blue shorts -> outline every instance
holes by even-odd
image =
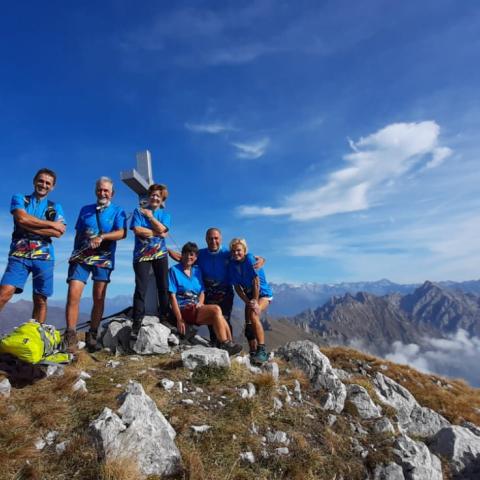
[[[16,288],[15,293],[22,293],[29,274],[32,273],[33,293],[42,295],[49,298],[53,293],[53,283],[54,261],[50,260],[39,260],[23,258],[17,258],[13,256],[9,256],[7,267],[0,283],[2,285],[10,285]]]
[[[70,263],[68,271],[67,283],[71,280],[77,280],[82,282],[86,284],[90,273],[92,274],[92,280],[95,282],[102,282],[109,283],[110,281],[111,269],[99,267],[93,265],[89,265],[80,263]]]

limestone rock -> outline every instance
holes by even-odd
[[[167,327],[160,323],[156,317],[145,317],[142,322],[142,326],[139,331],[135,342],[132,342],[131,347],[134,352],[141,355],[160,354],[168,353],[170,349],[168,342],[171,330]]]
[[[181,355],[184,367],[193,370],[198,367],[210,366],[230,368],[230,359],[228,353],[224,350],[201,346],[194,346],[193,348],[184,351]]]
[[[10,381],[6,378],[4,378],[0,383],[0,396],[6,397],[6,398],[10,397],[11,390],[11,386]]]
[[[321,397],[321,406],[326,410],[331,410],[339,413],[343,410],[346,397],[346,387],[335,374],[327,357],[322,354],[318,346],[310,341],[309,340],[290,342],[280,348],[278,353],[289,362],[306,373],[309,378],[313,388],[318,390],[323,389],[324,393]]]
[[[427,447],[424,443],[415,441],[406,435],[401,435],[396,440],[394,446],[394,454],[397,458],[398,462],[402,467],[405,477],[410,480],[441,480],[443,479],[440,459],[435,455],[430,453]]]
[[[78,378],[76,382],[73,384],[72,389],[74,392],[87,393],[88,393],[85,380],[81,379],[83,378]]]
[[[411,393],[406,389],[390,378],[378,372],[373,381],[376,393],[379,398],[382,402],[395,408],[400,429],[411,435],[427,437],[431,437],[443,427],[450,425],[448,421],[439,414],[430,409],[425,407],[421,407]]]
[[[64,375],[65,370],[63,365],[48,365],[46,370],[46,374],[47,378],[52,377],[59,377]]]
[[[373,476],[373,480],[405,480],[405,476],[404,476],[402,468],[397,464],[392,462],[386,465],[377,465],[374,470]]]
[[[211,429],[212,427],[209,425],[205,425],[207,424],[198,426],[192,425],[191,428],[195,433],[203,433]]]
[[[351,402],[355,406],[359,416],[363,419],[368,419],[379,418],[381,415],[381,408],[374,404],[369,395],[366,389],[360,385],[355,384],[351,384],[347,386],[347,400]]]
[[[251,464],[254,464],[255,462],[255,457],[253,453],[254,452],[248,451],[246,452],[244,452],[240,453],[240,459]]]
[[[90,424],[90,428],[101,457],[106,459],[119,457],[127,455],[136,461],[139,469],[145,477],[150,475],[165,476],[177,474],[181,468],[181,460],[180,453],[174,442],[175,431],[157,408],[155,403],[144,391],[142,386],[136,382],[131,382],[120,399],[122,403],[116,414],[106,407],[98,418]]]
[[[466,480],[480,479],[480,438],[468,429],[458,426],[450,426],[441,429],[433,438],[429,446],[431,451],[447,459],[454,477]]]
[[[275,362],[268,362],[262,367],[265,372],[270,373],[274,381],[277,382],[279,378],[279,368],[277,363]]]
[[[391,422],[387,417],[384,417],[379,419],[374,423],[373,427],[373,431],[376,433],[394,433],[395,431],[394,427]]]
[[[130,351],[130,341],[132,321],[123,317],[119,317],[111,320],[102,332],[100,340],[104,348],[109,348],[112,353],[125,354]]]
[[[281,431],[277,431],[273,432],[270,431],[266,433],[266,438],[268,443],[271,443],[288,445],[290,442],[286,433],[286,432]]]

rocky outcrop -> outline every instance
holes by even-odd
[[[163,476],[173,475],[181,471],[181,460],[180,453],[174,442],[175,431],[157,408],[154,401],[146,395],[141,385],[136,382],[131,382],[124,393],[120,398],[121,406],[116,413],[106,407],[99,417],[91,423],[90,427],[100,458],[107,460],[124,457],[130,458],[136,462],[139,470],[146,477],[150,475]]]
[[[339,413],[343,410],[347,393],[345,385],[341,382],[334,372],[328,358],[322,354],[318,346],[312,342],[308,341],[297,341],[288,343],[279,349],[278,353],[293,365],[302,370],[306,373],[313,387],[318,390],[322,390],[321,403],[322,407],[326,410],[331,410]]]
[[[448,421],[443,417],[429,408],[421,407],[411,393],[406,389],[390,378],[378,372],[373,381],[376,394],[381,402],[394,408],[396,412],[399,428],[407,433],[411,435],[426,437],[431,437],[443,427],[450,425]]]
[[[433,438],[429,445],[431,451],[447,460],[454,477],[464,480],[476,480],[480,478],[480,436],[475,435],[471,430],[458,426],[449,426],[440,430]]]

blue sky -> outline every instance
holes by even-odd
[[[65,297],[66,261],[73,245],[73,228],[80,206],[92,202],[94,179],[105,174],[116,180],[116,201],[131,213],[137,198],[120,181],[119,171],[134,167],[136,152],[148,148],[152,153],[155,180],[170,186],[168,209],[173,217],[172,238],[179,245],[190,239],[202,244],[205,228],[219,225],[226,239],[244,235],[254,253],[267,257],[266,276],[274,282],[333,282],[387,278],[400,282],[477,279],[480,262],[478,243],[480,231],[479,164],[480,5],[475,1],[259,1],[251,2],[130,2],[9,2],[2,4],[0,55],[0,157],[5,172],[1,186],[0,267],[5,265],[11,227],[8,209],[12,193],[31,191],[32,175],[44,165],[57,171],[59,179],[51,198],[63,204],[70,228],[64,238],[57,242],[56,298]],[[131,265],[132,235],[120,244],[110,294],[131,294],[133,278]]]

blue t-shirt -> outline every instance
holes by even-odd
[[[139,236],[135,236],[135,243],[133,257],[133,262],[139,262],[155,260],[167,254],[167,250],[165,238],[155,236],[148,238],[140,238]],[[130,230],[136,227],[142,227],[150,229],[153,229],[151,222],[146,216],[141,213],[140,208],[136,208],[134,211],[130,226]],[[170,214],[166,213],[164,209],[160,208],[153,210],[154,218],[164,225],[169,230],[171,223],[171,218]]]
[[[273,293],[268,283],[267,282],[265,274],[262,268],[255,270],[253,266],[256,262],[255,257],[251,254],[247,254],[244,260],[240,262],[231,259],[229,266],[229,273],[231,281],[233,285],[239,285],[243,287],[248,297],[251,298],[253,293],[253,280],[258,276],[260,281],[259,290],[260,297],[272,297]]]
[[[190,304],[197,304],[200,293],[204,291],[204,286],[200,269],[197,265],[192,266],[191,275],[190,277],[185,274],[181,262],[169,268],[169,292],[175,294],[178,304],[180,308]]]
[[[25,258],[39,260],[54,260],[54,249],[50,237],[31,233],[15,224],[10,247],[9,255],[19,258]],[[54,208],[55,214],[52,220],[65,222],[63,209],[60,204],[49,201],[47,198],[37,199],[35,194],[28,196],[20,194],[14,194],[11,201],[10,212],[12,213],[16,210],[24,210],[26,213],[42,220],[47,220],[48,211]]]
[[[104,208],[100,209],[98,217],[100,226],[97,221],[97,205],[93,204],[82,207],[79,214],[76,225],[76,234],[74,244],[74,249],[69,261],[72,263],[80,263],[113,270],[115,257],[116,241],[105,241],[96,249],[88,248],[90,238],[97,236],[101,233],[107,233],[121,229],[127,229],[127,224],[125,211],[120,207],[111,203],[110,205]]]
[[[200,268],[207,295],[218,295],[222,296],[226,293],[230,293],[232,289],[229,277],[229,272],[230,254],[229,250],[221,246],[216,252],[212,252],[206,248],[200,249],[198,253],[196,263]]]

